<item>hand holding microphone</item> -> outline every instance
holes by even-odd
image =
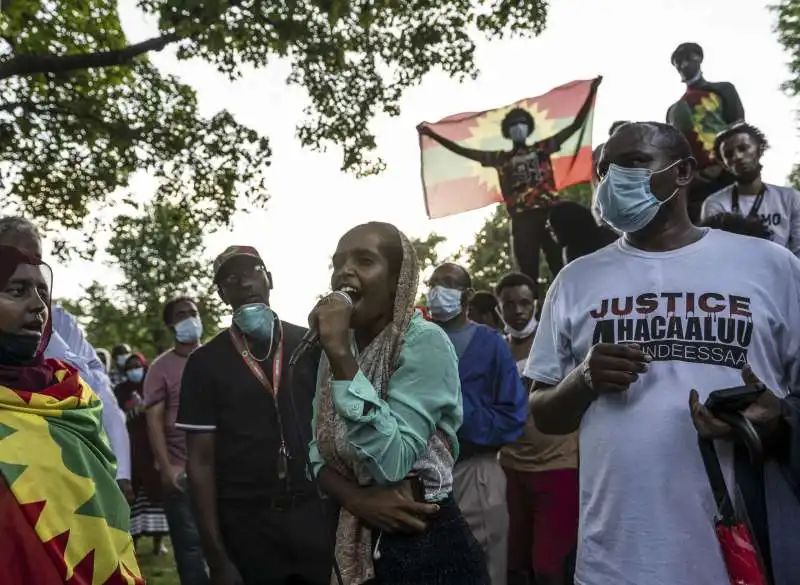
[[[350,352],[350,340],[349,336],[350,324],[353,308],[353,304],[349,295],[345,292],[337,290],[320,300],[309,315],[309,327],[311,331],[316,331],[322,348],[329,357]]]
[[[353,305],[351,297],[348,293],[342,290],[336,290],[321,299],[308,316],[309,329],[290,358],[289,365],[293,366],[308,349],[319,342],[328,356],[349,352],[349,331]]]

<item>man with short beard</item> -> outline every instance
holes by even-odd
[[[734,176],[737,182],[710,196],[703,205],[701,216],[705,219],[720,213],[728,212],[760,220],[763,225],[772,232],[772,241],[791,250],[796,256],[800,256],[800,192],[792,188],[766,184],[761,177],[761,159],[768,146],[767,140],[762,132],[750,124],[740,123],[730,127],[717,136],[714,147],[717,157]]]

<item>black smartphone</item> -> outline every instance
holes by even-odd
[[[763,384],[758,383],[716,390],[710,393],[705,403],[706,407],[713,412],[725,412],[729,413],[740,412],[758,400],[759,396],[767,389]]]
[[[416,502],[425,503],[425,491],[424,484],[421,477],[415,473],[411,473],[399,485],[401,491],[406,496]]]

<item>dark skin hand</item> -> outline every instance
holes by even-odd
[[[349,330],[353,311],[353,305],[340,296],[333,294],[324,298],[317,304],[309,318],[310,326],[316,322],[320,343],[330,362],[332,371],[336,379],[352,379],[358,371],[358,367],[350,348]]]
[[[404,533],[417,533],[425,531],[427,527],[426,517],[435,515],[439,510],[439,505],[418,503],[402,495],[400,491],[394,488],[374,487],[360,489],[358,498],[351,502],[350,512],[372,527],[391,533],[399,532]]]
[[[398,489],[391,487],[356,487],[337,473],[335,482],[339,483],[338,490],[328,490],[355,516],[370,526],[389,532],[422,532],[427,528],[427,524],[423,519],[438,512],[439,508],[436,504],[425,504],[416,502],[405,497]],[[332,295],[320,301],[313,311],[310,320],[316,320],[321,345],[329,359],[332,373],[335,379],[342,380],[352,379],[358,371],[358,364],[350,349],[349,342],[349,325],[351,321],[352,305],[336,295]],[[329,480],[322,483],[330,483],[332,470],[325,468],[323,474]],[[341,495],[337,497],[334,491],[339,491]],[[350,484],[346,488],[341,482]]]
[[[336,380],[352,380],[360,369],[350,346],[350,328],[354,329],[356,345],[364,349],[390,322],[395,298],[397,275],[390,268],[390,263],[383,251],[392,233],[373,225],[364,225],[355,228],[343,236],[333,257],[334,272],[331,281],[332,290],[355,289],[354,303],[350,303],[341,295],[331,294],[320,301],[309,316],[309,324],[316,327],[322,347],[329,361],[332,375]],[[396,487],[363,487],[345,477],[326,464],[319,472],[319,482],[322,489],[363,523],[388,532],[423,532],[427,526],[425,519],[439,511],[437,505],[416,502]],[[365,402],[365,411],[370,405]]]
[[[757,401],[743,410],[741,414],[751,422],[761,432],[768,436],[774,433],[778,430],[781,420],[781,401],[773,392],[767,390],[760,395]],[[730,437],[733,432],[732,427],[712,414],[710,410],[699,401],[698,391],[691,389],[689,399],[689,405],[693,423],[701,437],[712,439]],[[757,384],[761,381],[754,373],[750,365],[746,365],[742,371],[742,379],[745,384]]]
[[[360,487],[329,467],[325,466],[321,469],[319,478],[322,488],[359,520],[372,527],[391,533],[422,533],[427,527],[426,519],[436,514],[440,510],[437,504],[420,503],[408,498],[395,487]]]
[[[648,371],[648,363],[653,360],[650,356],[641,351],[640,346],[635,344],[621,344],[599,343],[591,348],[581,367],[583,382],[598,395],[617,393],[626,391],[630,385],[638,380],[640,374]]]

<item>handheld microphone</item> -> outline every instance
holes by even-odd
[[[289,367],[294,366],[305,353],[319,341],[319,334],[317,328],[316,318],[314,318],[311,323],[307,332],[303,337],[295,349],[290,358],[288,363]],[[335,290],[324,298],[339,297],[352,307],[353,303],[351,296],[347,293],[341,290]]]

